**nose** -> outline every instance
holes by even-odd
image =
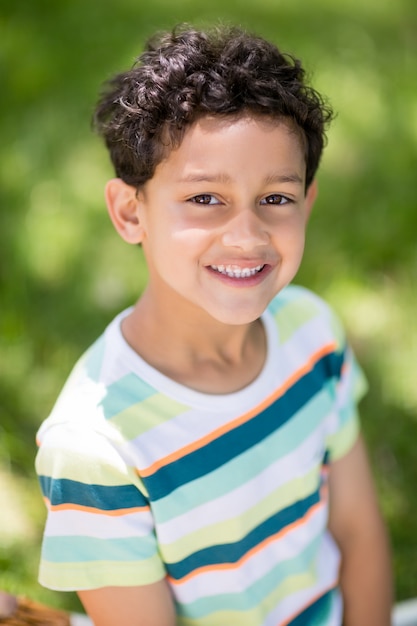
[[[261,220],[254,211],[248,208],[239,211],[229,220],[225,226],[222,238],[223,245],[229,247],[235,247],[244,250],[252,250],[256,247],[266,245],[269,240],[269,236],[265,228],[265,224]]]

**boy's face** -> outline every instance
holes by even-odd
[[[220,118],[203,117],[187,130],[180,146],[172,151],[157,167],[154,175],[139,192],[136,208],[138,223],[137,241],[141,241],[149,270],[149,290],[161,307],[168,307],[171,312],[187,315],[189,319],[204,320],[205,315],[227,324],[246,324],[258,318],[275,295],[292,280],[298,269],[302,258],[306,223],[315,197],[315,185],[305,193],[305,160],[302,142],[298,134],[287,124],[249,117],[225,120]]]

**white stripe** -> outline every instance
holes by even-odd
[[[55,536],[57,537],[70,534],[72,536],[87,536],[92,538],[105,539],[136,537],[147,537],[153,530],[153,522],[149,511],[130,513],[118,516],[103,515],[81,511],[63,510],[57,510],[49,514],[47,520],[45,528],[45,535],[51,537]]]
[[[323,548],[317,562],[317,567],[316,578],[319,582],[314,585],[296,592],[285,597],[273,610],[267,617],[263,626],[276,626],[282,624],[286,624],[288,620],[295,618],[301,612],[300,607],[308,607],[317,598],[331,588],[337,583],[338,577],[339,558],[334,545],[330,537],[325,538]],[[342,606],[340,594],[334,604],[332,613],[325,626],[339,626],[342,622]]]
[[[262,548],[238,565],[238,568],[205,570],[198,571],[189,578],[172,586],[176,596],[186,604],[211,595],[240,593],[265,576],[279,564],[294,558],[311,544],[317,536],[322,534],[327,521],[327,512],[324,506],[317,509],[306,524],[299,524],[294,528],[290,530],[282,537],[272,540]],[[336,577],[339,563],[338,551],[333,542],[325,539],[319,549],[323,556],[321,560],[328,563],[329,575]]]
[[[355,371],[353,365],[352,354],[351,350],[348,349],[343,367],[343,376],[338,384],[337,403],[337,409],[345,407],[354,401],[355,397],[354,390],[352,386],[355,381],[354,375]]]
[[[126,454],[136,456],[138,469],[144,469],[152,465],[155,461],[170,455],[206,436],[248,412],[251,407],[255,407],[254,394],[252,393],[251,404],[246,404],[243,412],[241,403],[234,401],[233,395],[225,395],[222,401],[222,411],[211,411],[209,400],[220,396],[207,396],[206,410],[199,407],[173,417],[169,422],[165,421],[150,429],[129,442],[126,446]],[[291,336],[291,340],[281,347],[282,351],[280,360],[274,363],[271,358],[270,376],[258,380],[252,392],[256,391],[256,397],[264,399],[266,395],[270,395],[273,389],[277,389],[284,384],[294,373],[304,366],[313,355],[325,345],[323,338],[322,320],[314,318]],[[293,340],[303,342],[303,351],[295,350]],[[138,451],[146,451],[146,456],[138,456]]]
[[[251,509],[279,488],[286,485],[291,481],[306,474],[319,465],[324,453],[323,446],[323,434],[319,426],[316,430],[293,451],[270,465],[263,471],[244,484],[218,498],[209,501],[163,523],[158,524],[158,531],[159,543],[164,545],[172,543],[192,533],[212,525],[236,518]],[[253,448],[248,452],[245,462],[250,466],[255,466],[251,461],[252,456],[256,457],[260,454],[266,454],[266,450],[262,452],[257,448]],[[289,502],[280,501],[280,509],[294,502],[294,493],[291,493]],[[232,461],[228,470],[233,472]],[[263,457],[263,465],[269,461]],[[271,440],[271,450],[275,446]],[[241,461],[237,456],[237,462]]]

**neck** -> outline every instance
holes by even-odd
[[[258,375],[261,370],[265,359],[266,349],[263,327],[259,319],[246,325],[226,325],[214,319],[204,312],[194,308],[193,312],[178,309],[178,302],[174,308],[167,306],[158,306],[157,300],[146,290],[132,312],[123,322],[122,331],[126,339],[133,349],[152,366],[167,376],[180,383],[207,393],[227,393],[246,386]]]

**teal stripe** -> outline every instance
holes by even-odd
[[[276,298],[273,299],[268,306],[268,310],[274,315],[286,307],[296,300],[300,309],[305,308],[311,309],[313,305],[317,302],[317,300],[313,293],[303,287],[295,285],[290,285],[283,289]]]
[[[329,623],[330,616],[333,612],[334,601],[335,597],[338,592],[337,589],[332,589],[316,600],[292,621],[287,626],[322,626]]]
[[[251,447],[261,443],[274,432],[281,429],[288,422],[322,390],[332,378],[339,379],[344,353],[330,353],[317,360],[313,367],[300,378],[281,396],[251,419],[215,439],[202,448],[193,451],[159,468],[152,474],[142,478],[151,501],[157,501],[185,484],[198,479],[208,473],[214,471]]]
[[[114,383],[107,388],[107,393],[101,404],[106,419],[110,419],[125,410],[157,393],[156,390],[134,374],[129,374]]]
[[[167,572],[174,578],[178,580],[185,577],[192,572],[204,567],[214,565],[236,563],[253,549],[259,546],[267,539],[276,535],[285,528],[298,520],[303,519],[312,508],[320,502],[320,493],[318,488],[316,491],[282,509],[275,512],[268,518],[264,520],[256,527],[252,529],[242,538],[234,542],[214,544],[190,554],[178,562],[167,562]]]
[[[100,561],[124,562],[139,561],[150,558],[156,554],[155,537],[151,535],[139,539],[135,537],[112,539],[101,539],[88,536],[45,536],[42,548],[42,560],[59,563],[70,563]]]
[[[241,590],[235,593],[230,593],[201,598],[186,605],[186,612],[182,608],[179,614],[190,616],[194,619],[200,619],[214,613],[222,611],[249,611],[259,606],[272,594],[290,577],[305,575],[306,571],[312,570],[321,542],[321,537],[314,539],[305,549],[293,558],[278,562],[267,574],[245,589],[243,595]],[[312,585],[317,580],[312,571]],[[294,592],[299,591],[295,587]]]
[[[159,523],[166,522],[198,506],[211,501],[233,491],[254,478],[257,474],[295,449],[311,434],[315,431],[320,423],[327,415],[333,405],[329,394],[323,389],[289,421],[279,430],[275,432],[259,446],[254,446],[225,465],[195,481],[186,484],[174,493],[151,504]]]
[[[83,358],[85,368],[89,378],[96,382],[98,381],[101,373],[101,371],[105,349],[105,341],[104,336],[101,336],[91,347],[85,354]]]
[[[57,506],[65,504],[71,504],[106,511],[115,511],[120,509],[139,508],[148,506],[148,502],[136,486],[132,484],[110,486],[84,483],[64,478],[60,479],[42,475],[38,475],[42,491],[45,497],[47,497],[53,506]]]

